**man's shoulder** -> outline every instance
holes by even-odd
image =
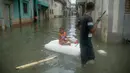
[[[92,19],[92,17],[88,15],[82,15],[84,16],[80,16],[78,19],[82,20],[87,19]]]
[[[84,15],[84,18],[88,19],[92,19],[93,18],[89,15]]]

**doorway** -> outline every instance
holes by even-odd
[[[6,26],[11,28],[11,5],[9,4],[5,4],[4,7],[4,22]]]
[[[125,10],[124,19],[124,23],[123,27],[124,25],[123,35],[125,40],[130,40],[130,30],[129,32],[130,26],[130,19],[129,21],[130,17],[130,0],[125,0]]]

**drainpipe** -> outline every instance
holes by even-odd
[[[21,3],[20,5],[20,0],[18,0],[18,4],[19,14],[19,20],[20,28],[22,28],[22,24],[21,17],[21,5],[20,7]]]

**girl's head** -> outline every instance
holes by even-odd
[[[61,27],[59,30],[60,33],[64,33],[64,28]]]

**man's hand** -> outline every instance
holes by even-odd
[[[97,25],[100,21],[102,19],[99,17],[96,22]]]
[[[101,19],[100,17],[99,17],[93,27],[90,31],[92,33],[94,33],[96,30],[97,26]]]

